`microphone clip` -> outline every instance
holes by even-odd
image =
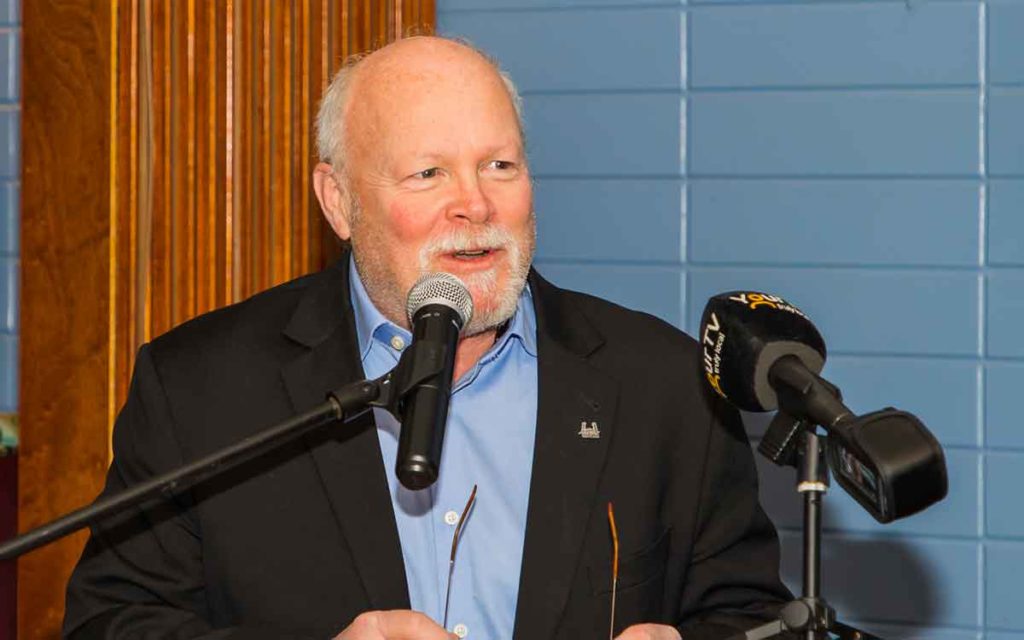
[[[779,466],[788,466],[796,468],[799,464],[798,452],[801,441],[798,436],[806,430],[814,430],[816,426],[805,420],[794,417],[781,408],[772,419],[758,446],[758,451],[773,463]],[[819,378],[820,383],[836,400],[841,401],[842,397],[840,389],[826,380]]]
[[[384,409],[401,421],[404,400],[412,391],[443,372],[447,347],[428,341],[413,341],[403,352],[397,365],[390,371],[374,381],[380,390],[380,394],[374,401],[370,402],[370,406]]]

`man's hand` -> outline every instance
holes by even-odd
[[[671,626],[647,623],[649,624],[640,624],[631,626],[624,630],[615,640],[681,640],[681,636],[677,630]]]
[[[448,632],[422,613],[405,610],[395,610],[391,611],[372,611],[361,614],[333,640],[458,640],[457,636]]]

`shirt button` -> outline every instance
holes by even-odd
[[[444,515],[444,520],[446,524],[453,526],[457,524],[459,520],[459,514],[453,510],[448,510]]]
[[[459,623],[453,628],[453,632],[460,638],[465,638],[468,634],[468,628],[465,624]]]
[[[403,350],[405,346],[405,342],[403,338],[398,335],[394,335],[390,340],[390,344],[395,350],[399,351]]]

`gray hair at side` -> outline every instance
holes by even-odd
[[[315,123],[317,148],[320,161],[330,164],[336,173],[343,172],[345,167],[346,137],[345,111],[349,100],[352,80],[360,64],[371,52],[351,55],[335,75],[328,87],[320,103]],[[516,87],[510,76],[500,66],[494,58],[464,39],[434,36],[465,46],[479,55],[489,63],[502,80],[507,90],[516,114],[520,136],[525,141],[522,111],[522,100]]]

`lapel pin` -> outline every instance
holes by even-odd
[[[600,439],[600,431],[597,422],[590,422],[589,426],[587,425],[587,421],[582,421],[580,427],[578,434],[582,439]]]

